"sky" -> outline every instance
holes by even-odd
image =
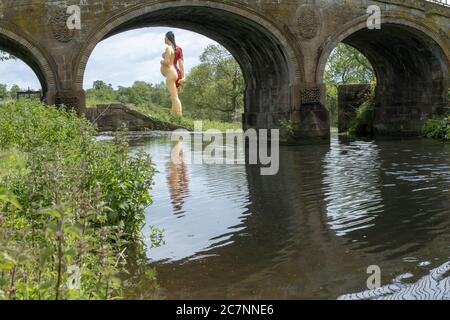
[[[14,61],[0,61],[0,84],[7,84],[9,90],[13,84],[17,84],[23,89],[27,89],[29,88],[33,90],[40,90],[41,88],[40,84],[37,77],[30,67],[19,59]]]
[[[145,28],[122,33],[105,40],[97,45],[88,62],[84,80],[85,89],[91,88],[94,81],[102,80],[116,88],[120,86],[130,86],[136,81],[145,81],[151,83],[158,83],[164,80],[160,72],[160,62],[164,47],[164,37],[166,32],[172,30],[176,34],[177,45],[183,48],[186,67],[187,71],[199,64],[199,56],[209,44],[216,44],[213,40],[189,31],[172,28]],[[9,89],[13,84],[17,84],[22,88],[40,89],[39,81],[33,71],[21,60],[0,62],[0,84],[7,84]]]

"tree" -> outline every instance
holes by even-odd
[[[339,44],[337,48],[333,52],[330,57],[326,68],[325,77],[327,83],[338,84],[348,84],[352,83],[356,84],[363,83],[371,83],[375,80],[373,68],[370,63],[364,55],[353,47],[343,44]]]
[[[86,96],[89,105],[117,102],[117,94],[111,84],[107,84],[103,81],[99,80],[93,83],[93,88],[86,90]]]
[[[6,52],[0,50],[0,62],[3,61],[14,60],[18,59],[16,57]]]
[[[0,100],[7,100],[8,98],[8,94],[7,85],[4,84],[0,84]]]
[[[16,100],[17,98],[18,91],[19,92],[23,90],[16,84],[14,84],[11,88],[9,94],[11,99]]]
[[[338,89],[340,85],[351,84],[374,84],[376,80],[374,71],[369,61],[363,54],[353,47],[343,44],[339,44],[329,58],[324,77],[327,87],[327,106],[331,114],[332,121],[332,125],[337,125],[338,119]]]
[[[218,45],[209,45],[205,50],[200,57],[201,64],[193,68],[187,78],[182,92],[181,97],[186,109],[194,116],[198,118],[205,118],[229,121],[236,121],[243,112],[244,106],[244,97],[245,83],[240,66],[226,49]]]
[[[118,100],[123,103],[128,104],[133,104],[137,106],[154,106],[165,107],[169,108],[171,103],[170,98],[168,94],[166,86],[164,83],[156,84],[156,85],[147,83],[142,81],[136,81],[133,86],[128,88],[124,87],[119,87],[118,92]]]
[[[142,81],[136,81],[131,88],[129,88],[125,91],[121,91],[122,94],[121,98],[123,98],[124,102],[133,104],[137,105],[148,104],[153,104],[152,97],[152,89],[153,89],[152,85]]]
[[[6,52],[0,50],[0,62],[11,60],[16,60],[16,57]],[[7,86],[2,84],[0,86],[0,100],[5,100],[9,97],[8,96]]]
[[[165,106],[170,109],[171,107],[171,101],[170,97],[167,93],[167,88],[165,82],[161,82],[158,84],[154,84],[152,88],[153,88],[152,93],[152,102],[157,106]]]

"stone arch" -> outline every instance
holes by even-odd
[[[12,31],[8,28],[0,26],[0,49],[4,50],[20,59],[24,62],[34,71],[40,82],[44,96],[47,100],[48,103],[54,103],[54,97],[57,91],[57,83],[55,74],[48,58],[43,49],[39,47],[29,40],[24,36]]]
[[[416,134],[420,132],[424,122],[431,115],[442,113],[448,105],[447,93],[449,87],[450,49],[446,45],[445,41],[438,36],[439,32],[413,18],[408,18],[392,15],[383,17],[382,30],[368,30],[366,23],[366,16],[357,19],[346,25],[331,38],[324,47],[319,60],[316,72],[316,79],[317,83],[323,83],[326,64],[334,48],[341,42],[353,46],[365,55],[372,64],[378,80],[376,98],[377,111],[376,116],[376,129],[379,134]]]
[[[159,3],[146,3],[136,6],[118,14],[96,28],[83,46],[74,66],[75,81],[74,86],[75,91],[82,91],[85,70],[89,57],[98,43],[104,39],[116,34],[141,27],[158,26],[178,27],[200,33],[220,43],[230,51],[241,66],[247,83],[246,98],[246,114],[252,114],[259,119],[249,119],[249,126],[258,126],[269,127],[274,114],[287,114],[300,104],[298,91],[304,77],[303,66],[299,63],[301,59],[301,52],[291,45],[296,42],[285,37],[285,33],[277,27],[275,23],[263,17],[256,13],[238,6],[210,1],[181,0]]]

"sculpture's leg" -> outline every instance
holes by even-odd
[[[182,109],[182,105],[178,95],[178,89],[176,86],[176,80],[169,77],[168,77],[166,82],[172,101],[172,113],[178,115],[182,115],[183,110]]]

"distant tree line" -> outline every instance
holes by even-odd
[[[238,121],[244,111],[244,97],[245,83],[242,72],[238,63],[223,47],[216,45],[209,45],[200,57],[200,64],[191,69],[180,91],[180,97],[183,103],[185,114],[195,119],[217,120],[231,122]],[[153,84],[140,81],[135,82],[131,87],[120,87],[116,89],[110,84],[100,80],[94,82],[93,88],[86,90],[87,103],[89,107],[99,104],[117,102],[134,105],[141,108],[148,106],[170,109],[171,103],[165,83]]]
[[[17,93],[25,90],[21,89],[17,84],[14,84],[8,91],[8,88],[6,84],[0,84],[0,101],[16,100],[17,98]]]
[[[166,87],[164,83],[156,84],[152,84],[141,81],[137,81],[130,87],[125,87],[121,86],[117,89],[114,89],[112,85],[100,80],[94,82],[92,88],[87,90],[86,91],[87,104],[90,106],[94,106],[98,104],[117,102],[139,106],[146,104],[154,106],[169,107],[170,103],[170,97],[168,96]]]
[[[16,84],[12,86],[8,91],[8,89],[6,84],[0,84],[0,101],[13,100],[17,99],[17,93],[21,91],[23,90],[17,85]],[[0,62],[11,60],[15,60],[18,59],[14,56],[6,52],[0,50]]]

